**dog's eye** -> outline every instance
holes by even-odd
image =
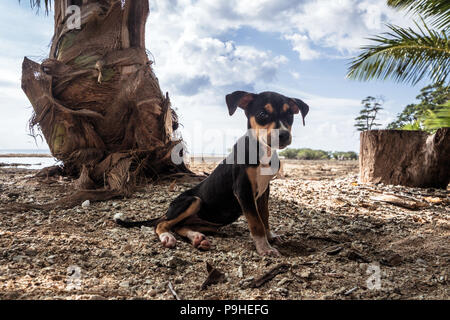
[[[269,116],[269,115],[266,111],[262,110],[264,111],[260,111],[257,115],[257,118],[260,120],[266,120]]]

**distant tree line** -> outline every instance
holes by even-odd
[[[287,149],[280,152],[280,156],[283,156],[288,159],[309,160],[358,160],[358,154],[352,151],[345,152],[337,151],[331,152],[333,151],[316,150],[305,148],[296,149],[292,148]]]

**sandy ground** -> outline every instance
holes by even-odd
[[[178,237],[176,250],[163,249],[151,228],[124,229],[117,226],[112,219],[118,212],[131,219],[153,218],[164,213],[170,201],[195,182],[169,181],[143,187],[133,198],[92,204],[85,208],[79,206],[69,210],[33,211],[22,213],[8,212],[7,208],[16,203],[49,203],[71,192],[71,182],[63,179],[43,182],[36,179],[30,170],[0,168],[0,205],[3,211],[0,215],[0,299],[175,299],[168,282],[181,299],[449,299],[450,225],[449,190],[418,189],[380,185],[360,185],[357,181],[357,162],[292,161],[284,163],[284,176],[271,181],[270,222],[276,232],[283,235],[284,244],[276,246],[282,254],[281,258],[262,258],[257,255],[244,218],[222,229],[220,233],[208,236],[214,245],[212,251],[200,252]],[[374,199],[382,194],[394,194],[420,203],[420,209],[412,210]],[[202,289],[201,285],[207,277],[206,261],[225,274],[222,281]],[[288,264],[273,278],[255,289],[252,285],[257,278],[282,264]],[[211,172],[215,164],[197,164],[192,166],[194,172]]]

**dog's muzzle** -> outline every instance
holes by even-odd
[[[279,148],[282,149],[289,145],[291,143],[292,137],[290,132],[286,130],[280,130],[279,133]]]

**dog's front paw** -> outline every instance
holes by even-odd
[[[283,243],[282,237],[279,235],[278,235],[271,231],[270,230],[268,236],[268,240],[270,243],[274,243],[279,245]]]
[[[264,236],[262,237],[254,237],[254,240],[257,251],[259,255],[264,256],[273,256],[277,257],[282,255],[275,248],[271,247],[267,240],[268,239]]]
[[[269,247],[262,249],[257,250],[259,254],[259,255],[264,256],[280,257],[281,255],[278,250],[270,246]]]
[[[159,238],[163,246],[167,248],[174,248],[176,244],[176,240],[174,236],[170,233],[169,232],[165,232],[160,235]]]

